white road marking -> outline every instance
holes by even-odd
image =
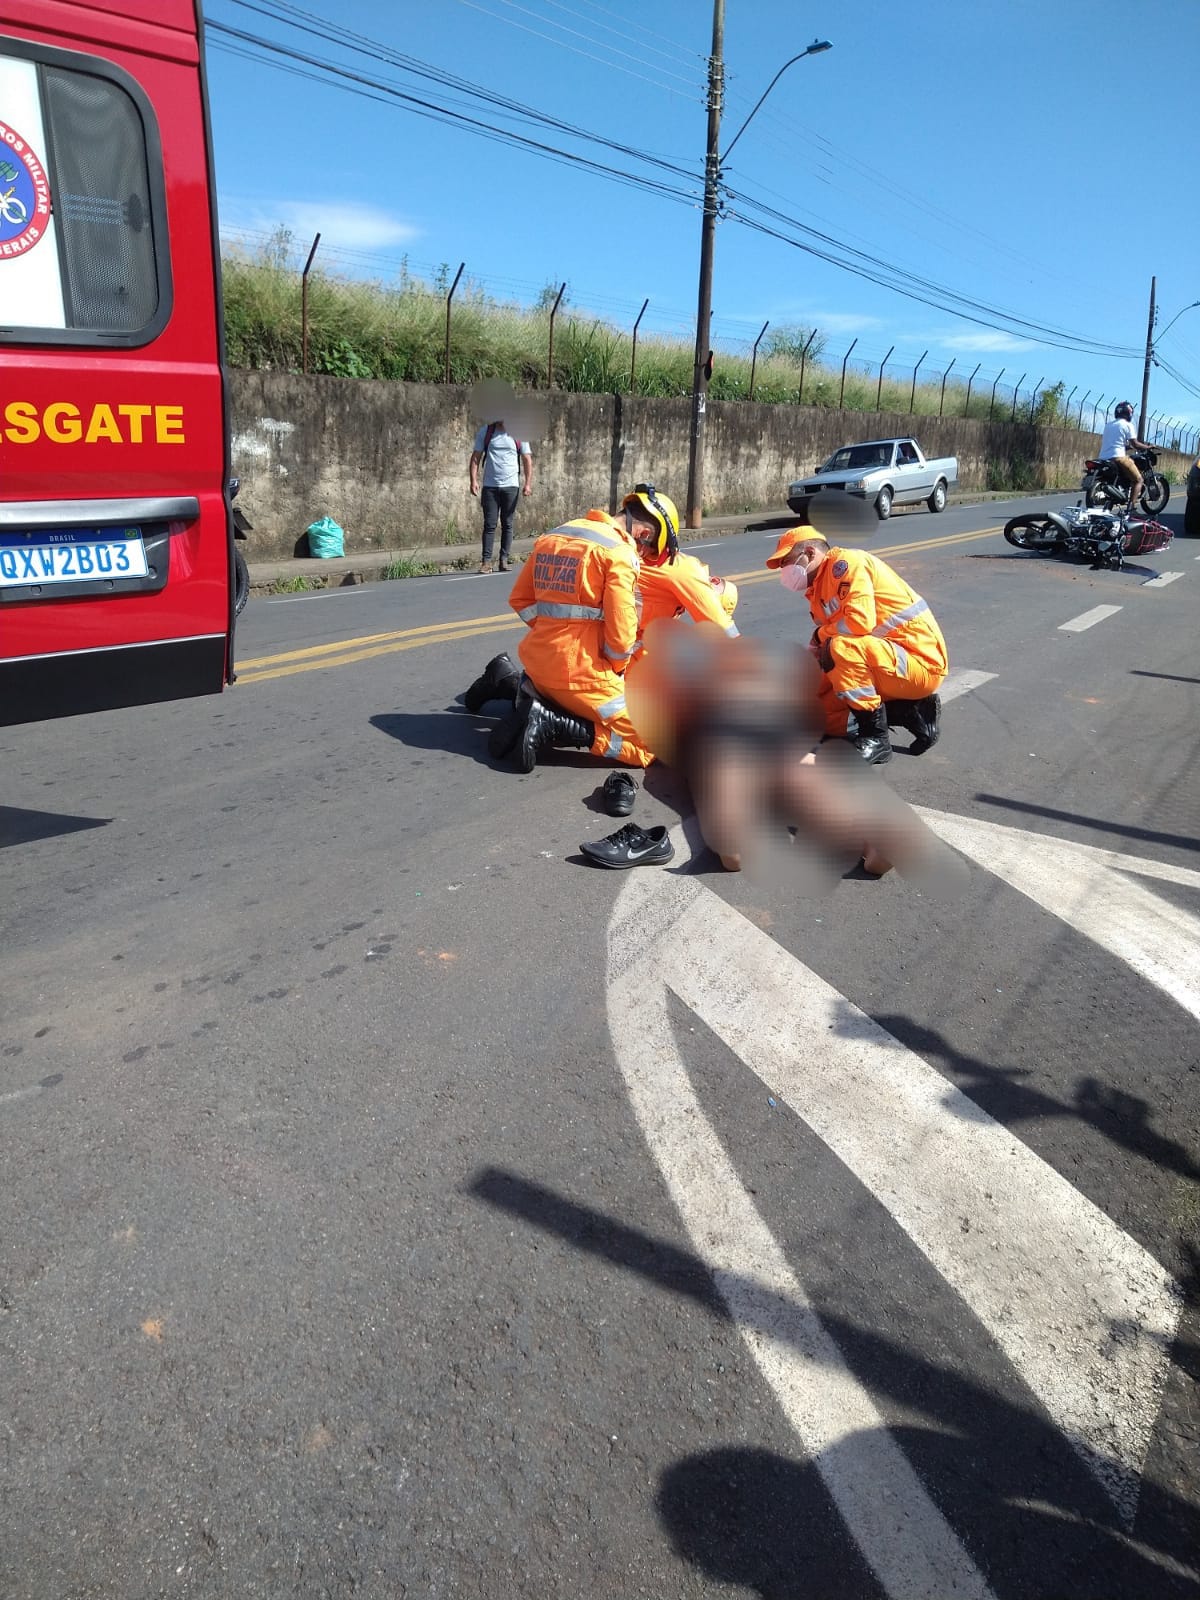
[[[1185,575],[1183,571],[1170,571],[1158,575],[1153,578],[1143,582],[1142,587],[1164,587]]]
[[[448,575],[444,577],[444,581],[474,581],[485,577],[508,576],[508,573],[495,572],[486,574],[482,573],[464,574],[450,576]]]
[[[1179,1288],[1156,1260],[1054,1170],[950,1083],[694,878],[651,873],[624,886],[610,921],[609,1014],[614,1051],[640,1124],[689,1231],[756,1360],[818,1466],[865,1557],[892,1597],[987,1592],[986,1585],[892,1442],[866,1390],[848,1373],[699,1105],[674,1042],[665,996],[675,992],[869,1187],[981,1321],[1107,1491],[1128,1528],[1134,1521],[1144,1455],[1152,1435],[1179,1310]],[[925,818],[946,841],[1116,955],[1200,1018],[1200,919],[1152,895],[1129,875],[1200,887],[1200,872],[966,818],[926,811]],[[640,1021],[633,1035],[626,1022],[633,1009]]]
[[[1200,889],[1200,872],[978,819],[954,816],[918,807],[917,811],[948,844],[1108,951],[1200,1021],[1200,919],[1129,879],[1138,876]]]
[[[277,596],[265,597],[265,604],[293,603],[323,599],[338,596],[366,594],[368,588],[365,584],[339,586],[336,588],[316,591],[317,592],[292,596]]]
[[[844,1364],[702,1110],[674,1044],[663,965],[674,971],[689,958],[676,932],[685,922],[693,938],[698,907],[700,942],[710,939],[712,907],[720,907],[735,923],[733,949],[752,927],[694,880],[655,874],[623,889],[611,926],[609,1004],[610,1031],[636,1114],[694,1244],[756,1362],[820,1472],[849,1529],[891,1600],[924,1600],[953,1594],[968,1600],[992,1600],[992,1592],[893,1440],[869,1394]],[[672,955],[655,942],[670,930]]]
[[[712,548],[717,548],[719,544],[724,543],[724,541],[717,541],[709,543],[694,545],[689,544],[683,547],[685,553],[689,553],[693,551]]]
[[[1061,625],[1060,631],[1081,632],[1093,626],[1097,623],[1119,612],[1123,607],[1116,605],[1100,605]]]
[[[943,704],[960,697],[988,682],[993,681],[998,675],[994,673],[971,669],[965,669],[948,674],[945,683],[938,692]]]

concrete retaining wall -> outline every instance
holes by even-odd
[[[234,472],[242,479],[240,502],[254,526],[250,552],[259,561],[306,553],[304,529],[325,513],[346,530],[348,552],[463,543],[465,554],[477,548],[480,511],[467,488],[467,463],[473,437],[468,388],[238,370],[231,374]],[[1004,423],[715,401],[708,408],[704,508],[712,514],[781,507],[789,480],[812,468],[842,443],[912,433],[929,455],[958,455],[960,488],[988,488],[988,470],[1024,463],[1030,488],[1077,485],[1084,457],[1098,448],[1097,435]],[[614,506],[627,485],[650,479],[682,505],[686,497],[689,400],[539,392],[551,418],[548,435],[534,444],[534,492],[518,509],[518,534],[533,534],[594,505]],[[1163,451],[1159,467],[1185,472],[1189,459]]]

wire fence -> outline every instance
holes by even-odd
[[[320,234],[309,245],[278,229],[272,234],[244,232],[225,239],[224,273],[227,343],[234,365],[291,368],[305,373],[462,383],[498,376],[525,387],[652,395],[691,395],[694,363],[694,323],[679,309],[591,294],[576,299],[567,282],[531,283],[478,277],[463,263],[420,263],[371,251],[319,250]],[[969,418],[1098,432],[1122,393],[1073,385],[1035,367],[989,369],[969,355],[931,364],[928,351],[866,349],[855,335],[841,341],[817,327],[764,322],[753,337],[745,320],[714,318],[709,393],[713,399],[748,399],[852,411]],[[1149,442],[1184,451],[1200,449],[1200,430],[1184,420],[1152,412],[1145,430]]]

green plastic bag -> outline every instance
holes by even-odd
[[[344,530],[329,516],[324,516],[306,528],[310,557],[319,559],[340,557],[344,556]]]

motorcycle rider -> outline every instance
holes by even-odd
[[[1115,407],[1113,419],[1106,422],[1097,459],[1102,462],[1111,461],[1128,486],[1130,511],[1135,510],[1143,487],[1143,480],[1137,464],[1127,452],[1131,449],[1149,450],[1153,447],[1135,438],[1132,420],[1135,409],[1130,401],[1122,401]]]
[[[853,712],[858,730],[852,742],[866,762],[879,765],[891,759],[888,724],[900,725],[915,735],[911,753],[924,754],[939,738],[940,700],[937,693],[949,668],[945,641],[928,605],[887,563],[863,550],[833,547],[812,527],[798,526],[784,532],[766,566],[777,570],[784,587],[807,597],[815,627],[810,644],[823,674],[819,693],[828,737],[847,737],[849,714]]]

